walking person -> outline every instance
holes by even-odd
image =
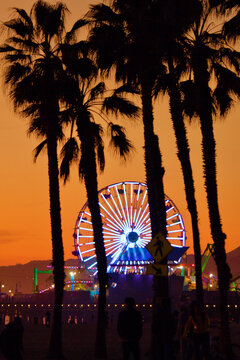
[[[140,312],[135,309],[135,302],[134,298],[128,297],[125,300],[126,309],[119,313],[117,328],[118,333],[122,340],[123,360],[129,360],[132,353],[134,360],[140,360],[140,347],[139,342],[142,335],[142,317]]]
[[[184,331],[184,335],[185,339],[190,333],[193,344],[193,360],[209,360],[210,356],[210,321],[208,316],[201,305],[195,301],[190,304],[190,312]]]

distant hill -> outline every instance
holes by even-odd
[[[239,247],[228,253],[227,254],[227,261],[231,269],[232,275],[234,276],[240,273],[240,247]],[[210,257],[205,270],[208,273],[212,273],[217,274],[216,264],[215,263],[213,258],[211,257]],[[194,263],[194,255],[192,254],[190,254],[186,256],[186,262],[189,263]]]
[[[35,266],[38,270],[47,270],[47,266],[51,264],[51,260],[39,260],[35,261],[31,261],[25,264],[20,264],[9,266],[0,266],[0,282],[6,286],[1,290],[8,293],[9,289],[15,291],[16,289],[23,293],[33,293],[34,270]],[[48,287],[46,280],[49,278],[50,274],[39,274],[38,279],[39,289],[43,289]],[[69,259],[64,263],[68,266],[78,266],[78,263],[76,259]]]
[[[7,292],[11,289],[11,290],[15,291],[17,286],[17,290],[24,293],[33,293],[33,286],[34,268],[36,267],[40,270],[46,270],[47,266],[51,264],[51,260],[46,261],[40,260],[38,261],[31,261],[25,264],[19,264],[12,266],[0,266],[0,283],[5,285],[3,290]],[[227,259],[233,276],[240,273],[240,247],[239,247],[232,251],[227,254]],[[40,274],[38,277],[39,288],[43,289],[47,287],[47,282],[45,281],[49,278],[49,274]],[[216,266],[214,261],[211,256],[205,270],[208,273],[212,273],[217,274]],[[68,266],[78,266],[78,263],[76,259],[69,259],[64,263]],[[188,263],[194,263],[194,255],[190,254],[183,260]]]

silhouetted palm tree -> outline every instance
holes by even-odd
[[[231,275],[229,267],[226,260],[225,241],[226,237],[222,230],[218,200],[216,170],[216,152],[213,125],[214,114],[220,112],[220,115],[224,116],[230,108],[232,104],[232,94],[236,93],[239,97],[239,79],[235,72],[239,73],[240,67],[239,54],[227,46],[225,39],[222,33],[222,23],[218,25],[214,24],[213,19],[216,12],[215,2],[205,1],[202,1],[202,11],[198,19],[183,41],[185,48],[185,56],[187,61],[189,61],[189,70],[193,72],[194,81],[187,80],[181,89],[185,92],[185,104],[188,109],[188,114],[198,116],[200,120],[200,124],[202,135],[202,145],[203,167],[205,182],[211,231],[212,236],[215,248],[215,256],[218,273],[220,297],[221,329],[221,342],[224,358],[229,359],[231,355],[231,346],[228,320],[227,295]],[[210,81],[213,75],[217,84],[213,92],[211,88]]]
[[[61,166],[61,174],[66,182],[69,175],[70,167],[71,163],[79,158],[79,176],[83,179],[85,184],[93,229],[98,271],[99,290],[98,305],[98,316],[95,353],[96,357],[105,359],[107,355],[106,340],[106,291],[108,286],[107,263],[105,251],[101,216],[98,195],[97,166],[97,160],[100,166],[100,170],[103,171],[105,166],[103,137],[103,128],[97,121],[102,121],[106,124],[111,136],[111,144],[118,153],[125,159],[132,147],[129,141],[126,137],[124,129],[120,126],[110,122],[108,116],[112,115],[131,118],[138,116],[138,108],[129,101],[118,94],[117,90],[110,95],[103,81],[99,82],[97,66],[90,57],[88,43],[83,41],[77,42],[70,41],[65,43],[62,48],[64,62],[68,73],[72,78],[72,84],[69,90],[67,108],[62,114],[63,118],[68,118],[71,123],[71,136],[62,149],[62,154],[63,160]],[[75,129],[80,145],[72,134]]]
[[[178,61],[174,60],[174,55],[169,53],[169,48],[168,50],[168,54],[166,58],[167,73],[159,77],[159,78],[154,91],[157,97],[160,94],[167,92],[169,96],[170,111],[175,135],[178,153],[177,153],[181,166],[185,188],[186,199],[191,217],[192,227],[195,262],[196,284],[196,296],[199,303],[203,303],[203,289],[202,282],[201,259],[201,253],[197,206],[195,195],[195,190],[192,169],[190,158],[190,152],[187,134],[187,130],[184,121],[183,107],[181,95],[180,80],[181,75],[185,70]],[[174,52],[179,45],[174,43]],[[180,52],[178,48],[178,57]],[[184,57],[180,59],[183,60]]]
[[[64,20],[67,9],[63,3],[59,2],[55,5],[51,5],[43,1],[37,1],[33,6],[29,16],[24,9],[15,8],[15,17],[11,20],[4,23],[4,28],[8,30],[10,35],[0,49],[4,56],[3,60],[6,66],[5,83],[9,88],[9,93],[16,110],[20,111],[30,119],[29,132],[46,138],[36,149],[35,156],[39,153],[43,146],[47,145],[51,227],[54,281],[55,285],[55,295],[53,319],[49,350],[49,357],[59,359],[62,355],[62,306],[64,283],[64,258],[62,238],[59,187],[59,177],[57,147],[58,138],[62,136],[61,125],[59,119],[59,99],[63,88],[61,84],[63,77],[62,65],[57,55],[59,42],[64,30]]]
[[[184,20],[183,11],[184,6],[194,2],[180,3],[174,0],[169,6],[169,2],[145,0],[135,1],[115,0],[111,7],[104,4],[94,5],[86,16],[94,25],[91,32],[90,39],[93,47],[97,52],[98,63],[103,72],[108,74],[113,67],[115,68],[116,80],[122,80],[136,88],[141,98],[143,117],[145,162],[152,232],[153,237],[160,231],[166,236],[166,219],[163,184],[164,169],[162,165],[162,159],[157,136],[154,132],[153,101],[153,95],[156,81],[160,74],[166,70],[162,64],[164,51],[166,52],[169,27],[175,28],[175,36],[183,26],[184,22],[171,20],[176,18]],[[168,277],[154,277],[153,322],[153,338],[154,354],[155,358],[158,352],[168,348],[168,342],[162,337],[159,342],[159,335],[162,331],[160,326],[167,328],[168,315],[165,322],[159,319],[162,311],[168,314],[169,308],[163,298],[168,297]],[[159,302],[160,297],[163,301]]]

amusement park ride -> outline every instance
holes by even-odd
[[[114,184],[104,188],[99,191],[99,202],[102,220],[104,241],[108,265],[107,269],[108,273],[129,274],[129,273],[140,274],[144,274],[146,270],[146,265],[153,263],[153,258],[145,247],[151,240],[152,236],[149,210],[147,185],[139,182],[126,181]],[[95,275],[97,274],[97,264],[94,243],[93,231],[90,211],[87,202],[83,207],[78,216],[75,227],[74,235],[74,241],[75,251],[72,253],[77,256],[80,263],[84,263],[86,268]],[[167,227],[167,239],[174,248],[168,258],[169,264],[177,264],[187,249],[185,245],[186,239],[186,233],[182,217],[176,206],[168,196],[165,196],[166,215]]]
[[[110,185],[104,188],[99,191],[99,202],[103,227],[104,242],[107,259],[107,272],[111,274],[133,274],[142,275],[146,274],[146,269],[149,264],[153,263],[153,259],[146,247],[150,242],[152,238],[148,198],[148,193],[147,184],[134,181],[126,181]],[[182,258],[188,248],[186,246],[186,233],[184,223],[181,215],[178,209],[172,200],[165,194],[167,238],[173,249],[168,256],[168,271],[169,275],[175,274],[185,276],[185,284],[190,289],[194,288],[195,276],[194,264],[181,264]],[[91,216],[88,204],[87,202],[79,213],[74,230],[74,248],[73,255],[77,257],[79,265],[74,270],[75,274],[79,274],[78,270],[84,268],[86,273],[93,279],[97,273],[97,265]],[[207,285],[212,287],[215,282],[212,273],[208,276],[203,274],[210,256],[214,256],[214,248],[212,244],[208,244],[202,256],[202,266],[203,280]],[[72,290],[75,289],[75,284],[81,283],[81,275],[79,280],[75,280],[73,274],[68,283]],[[37,285],[37,273],[42,273],[42,271],[35,270],[34,280],[34,292],[38,292]]]

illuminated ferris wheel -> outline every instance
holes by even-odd
[[[144,266],[154,261],[145,247],[151,240],[152,235],[148,199],[148,192],[147,185],[143,183],[130,181],[126,181],[110,185],[99,191],[99,202],[103,227],[104,242],[108,265],[108,272],[127,273],[131,272],[136,273],[142,273]],[[93,231],[90,211],[87,202],[81,210],[78,216],[75,227],[74,236],[75,255],[77,255],[80,261],[85,263],[86,268],[95,272],[97,271],[97,264],[94,243]],[[173,247],[178,249],[185,247],[186,234],[182,217],[174,203],[169,197],[165,195],[165,200],[167,227],[167,238]]]

